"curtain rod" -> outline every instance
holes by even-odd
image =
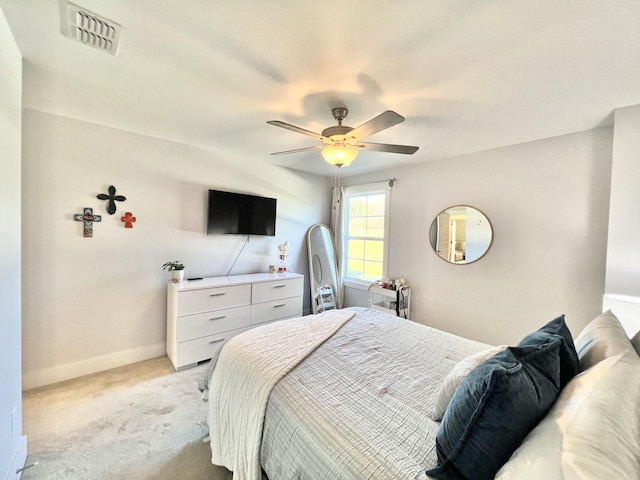
[[[399,179],[395,178],[384,179],[371,181],[364,183],[351,185],[353,186],[368,185],[366,184],[375,183],[388,182],[389,187],[393,187],[394,183]]]

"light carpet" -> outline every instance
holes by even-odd
[[[22,479],[71,480],[153,479],[158,480],[230,480],[231,472],[210,463],[211,453],[209,444],[202,441],[208,434],[206,419],[206,404],[202,402],[197,386],[198,377],[207,369],[207,363],[176,373],[165,356],[61,383],[23,392],[23,414],[24,432],[28,438],[28,452],[27,465],[38,463],[24,471]]]

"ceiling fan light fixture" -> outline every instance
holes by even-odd
[[[325,160],[331,164],[340,167],[350,165],[356,157],[358,153],[358,148],[346,144],[339,145],[334,145],[323,148],[321,152]]]
[[[355,128],[341,124],[349,111],[343,107],[339,107],[332,110],[333,117],[339,124],[324,129],[321,134],[310,131],[282,121],[274,120],[267,121],[267,123],[276,126],[315,138],[322,143],[319,145],[272,153],[272,155],[280,155],[303,152],[314,150],[320,150],[325,160],[330,164],[339,167],[350,165],[356,157],[359,149],[363,148],[370,151],[390,153],[412,154],[417,151],[419,147],[380,143],[362,142],[362,139],[404,121],[404,117],[389,109]]]

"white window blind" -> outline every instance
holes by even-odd
[[[387,264],[390,187],[385,181],[380,183],[346,187],[343,208],[344,227],[343,232],[343,261],[345,281],[368,283],[386,276]]]

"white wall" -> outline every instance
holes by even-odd
[[[21,56],[10,33],[4,14],[0,11],[0,76],[1,80],[0,98],[0,252],[0,317],[0,479],[16,479],[16,469],[23,466],[26,458],[26,437],[22,436],[21,361],[21,244],[20,202],[21,182],[21,91],[22,73]]]
[[[615,114],[611,188],[605,294],[603,305],[604,309],[611,308],[620,319],[630,336],[640,329],[640,154],[640,105],[616,110]]]
[[[574,335],[601,311],[601,300],[604,287],[612,139],[611,127],[477,153],[443,161],[431,162],[344,180],[345,185],[394,177],[398,179],[391,192],[391,210],[389,276],[403,275],[412,287],[411,316],[413,320],[492,344],[517,342],[527,333],[564,312]],[[493,245],[485,257],[469,265],[451,265],[438,258],[429,245],[429,227],[435,216],[444,209],[457,204],[474,206],[487,215],[494,229]],[[349,305],[366,303],[366,293],[349,290],[346,299]]]
[[[165,353],[166,311],[166,283],[171,275],[160,268],[168,260],[183,260],[186,265],[186,276],[215,276],[227,274],[246,237],[207,236],[205,223],[207,190],[211,187],[278,198],[277,237],[251,237],[230,274],[266,271],[269,264],[276,264],[278,244],[290,241],[289,269],[309,276],[304,236],[309,225],[329,220],[331,180],[268,165],[263,159],[234,158],[231,153],[214,152],[27,109],[24,113],[23,132],[23,287],[24,387],[29,388],[161,355]],[[94,207],[94,214],[102,214],[102,222],[94,225],[94,238],[83,238],[81,223],[73,221],[73,215],[81,212],[83,207]],[[106,192],[110,184],[128,200],[117,204],[116,215],[107,215],[105,202],[95,199],[97,194]],[[129,210],[137,219],[132,229],[125,229],[120,217]],[[309,310],[309,298],[305,296],[305,311]]]
[[[640,105],[617,110],[615,114],[611,199],[611,211],[609,221],[609,228],[606,283],[606,293],[640,297],[640,250],[638,242],[640,236]]]

